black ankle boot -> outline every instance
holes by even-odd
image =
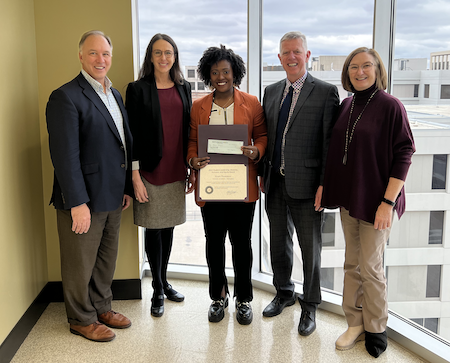
[[[385,330],[383,333],[371,333],[366,331],[365,338],[365,346],[368,353],[374,357],[377,358],[386,350],[387,346],[387,334]]]

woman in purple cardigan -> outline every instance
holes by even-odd
[[[344,89],[355,94],[342,102],[330,143],[325,174],[322,205],[327,208],[339,207],[346,246],[345,252],[344,273],[343,308],[349,328],[336,340],[336,348],[340,350],[352,349],[357,341],[364,340],[367,351],[376,358],[387,349],[386,329],[388,314],[386,280],[383,267],[383,253],[390,233],[394,210],[400,219],[405,209],[405,193],[403,187],[415,148],[412,134],[405,109],[398,99],[384,92],[387,86],[387,75],[381,59],[375,50],[362,47],[353,51],[347,58],[344,64],[341,79]]]

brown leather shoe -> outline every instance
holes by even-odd
[[[76,335],[79,335],[89,340],[97,342],[108,342],[113,340],[116,336],[114,332],[104,325],[97,321],[87,326],[83,326],[70,324],[70,332]]]
[[[98,315],[98,320],[102,323],[111,328],[123,329],[131,326],[131,322],[128,318],[123,315],[112,310],[109,311],[100,315]]]

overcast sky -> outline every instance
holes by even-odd
[[[280,36],[289,31],[298,30],[307,35],[308,47],[313,56],[328,55],[347,55],[354,49],[361,46],[371,46],[373,26],[373,0],[326,0],[281,2],[276,0],[263,0],[263,62],[270,64],[279,65],[277,56]],[[141,57],[145,54],[145,50],[150,39],[156,33],[166,33],[174,39],[179,49],[181,66],[196,65],[204,50],[211,46],[226,45],[247,60],[247,0],[197,0],[193,1],[179,0],[139,0],[139,17]],[[430,58],[430,52],[450,50],[450,0],[397,0],[397,12],[395,58]],[[296,6],[290,7],[293,2]]]

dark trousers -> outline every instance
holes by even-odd
[[[89,325],[97,321],[97,316],[112,309],[111,308],[112,295],[111,286],[115,269],[118,250],[119,235],[122,207],[119,207],[116,211],[91,213],[91,225],[89,231],[84,234],[75,234],[72,230],[72,218],[69,210],[57,210],[57,224],[60,242],[61,270],[65,305],[69,323],[84,326]]]
[[[290,297],[294,292],[294,285],[291,278],[293,263],[293,244],[292,237],[295,229],[302,254],[303,270],[303,287],[302,308],[308,311],[314,311],[321,302],[320,279],[321,253],[322,244],[321,231],[323,212],[315,212],[314,207],[314,199],[293,199],[287,194],[284,177],[272,173],[270,188],[266,198],[266,209],[270,224],[270,251],[274,285],[280,297]]]
[[[152,284],[155,296],[163,294],[163,289],[168,286],[167,277],[167,269],[173,242],[173,235],[174,227],[161,229],[145,229],[145,248],[152,274],[153,279]]]
[[[225,273],[225,238],[228,231],[232,249],[232,258],[235,277],[234,294],[239,301],[251,301],[253,298],[251,277],[252,261],[251,234],[255,206],[255,202],[248,203],[240,202],[208,202],[201,208],[206,238],[206,254],[209,271],[209,292],[212,300],[216,300],[220,299],[223,287],[228,294],[227,279]]]

